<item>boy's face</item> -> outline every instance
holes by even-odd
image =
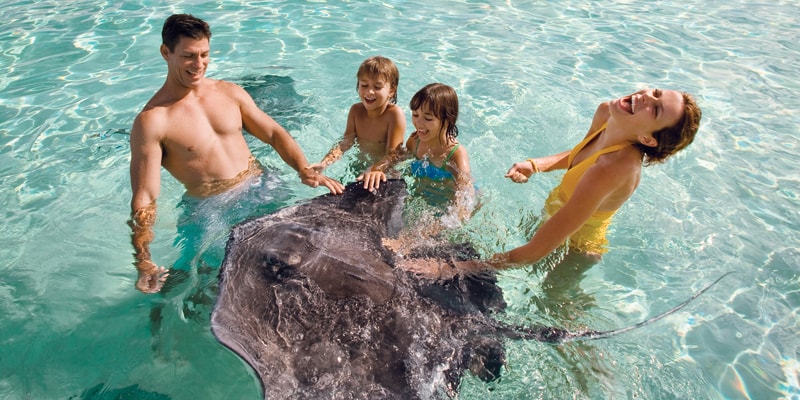
[[[358,81],[358,93],[363,105],[369,110],[384,108],[389,102],[394,95],[394,90],[392,89],[390,84],[385,78],[376,76],[361,76]]]

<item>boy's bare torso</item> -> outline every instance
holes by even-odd
[[[389,109],[397,106],[393,104],[388,105],[386,109],[381,113],[377,115],[369,115],[369,112],[360,103],[351,110],[354,114],[356,141],[361,152],[369,156],[374,160],[380,160],[387,152],[387,139],[391,133],[393,117]]]

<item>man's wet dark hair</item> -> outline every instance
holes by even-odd
[[[209,25],[201,19],[188,14],[173,14],[165,20],[162,30],[162,43],[167,46],[170,52],[174,52],[176,46],[182,36],[198,40],[206,38],[210,40],[212,34]]]

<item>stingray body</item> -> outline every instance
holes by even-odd
[[[549,342],[609,336],[607,332],[590,331],[576,334],[550,327],[507,327],[492,317],[506,306],[494,276],[488,273],[435,282],[414,276],[394,267],[398,255],[384,247],[380,239],[395,236],[403,225],[402,215],[406,189],[404,180],[389,180],[374,194],[353,183],[339,196],[325,195],[233,227],[220,273],[220,293],[212,313],[211,328],[218,340],[245,360],[252,367],[261,382],[265,398],[421,399],[454,397],[465,370],[484,380],[496,380],[505,361],[503,341],[507,339],[532,339]],[[432,257],[462,260],[478,257],[469,244],[446,244],[414,250],[407,258]]]
[[[402,213],[406,189],[403,180],[389,180],[375,194],[350,184],[342,196],[325,195],[266,216],[241,223],[233,228],[220,272],[220,292],[212,316],[212,329],[218,340],[242,357],[254,370],[261,381],[265,398],[393,398],[402,399],[446,397],[455,393],[464,370],[471,369],[486,380],[498,375],[504,360],[501,338],[491,335],[495,330],[490,314],[506,307],[492,274],[485,274],[436,283],[419,279],[393,267],[396,255],[382,245],[381,238],[394,236],[402,227]],[[447,246],[425,249],[426,255],[465,259],[477,256],[470,246]]]

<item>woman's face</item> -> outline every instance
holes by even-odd
[[[644,89],[630,95],[612,101],[610,110],[611,116],[621,123],[620,125],[628,129],[648,135],[665,128],[673,126],[679,122],[684,112],[684,105],[683,96],[680,92],[672,90],[650,89]]]

